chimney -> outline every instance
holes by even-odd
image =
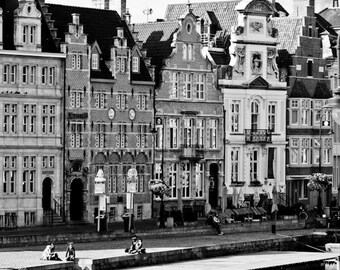
[[[73,13],[71,14],[73,19],[72,18],[72,23],[76,25],[79,25],[80,22],[79,17],[80,19],[80,14],[76,13]]]
[[[110,2],[110,0],[104,0],[104,8],[105,10],[109,10]]]
[[[125,20],[126,10],[126,0],[121,0],[121,17],[124,21]]]

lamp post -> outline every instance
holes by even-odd
[[[326,118],[325,125],[326,126],[330,125],[329,124],[327,117],[328,117],[331,115],[327,112],[322,113],[320,116],[319,122],[320,120],[319,129],[319,155],[318,166],[318,170],[319,174],[321,174],[322,166],[322,128],[323,118]],[[318,188],[320,189],[317,189],[318,193],[317,206],[317,212],[320,217],[322,213],[322,201],[321,194],[322,188]]]

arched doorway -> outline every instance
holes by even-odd
[[[70,220],[82,220],[83,218],[83,183],[81,179],[78,178],[73,180],[71,184],[70,203]]]
[[[218,188],[219,184],[218,181],[219,175],[219,171],[218,164],[214,163],[210,165],[210,167],[209,174],[210,172],[209,181],[209,204],[210,204],[212,208],[216,208],[218,205]]]
[[[52,182],[51,178],[45,178],[43,182],[42,199],[42,207],[44,211],[49,210],[51,210],[51,198]]]

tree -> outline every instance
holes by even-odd
[[[331,179],[324,174],[320,173],[314,173],[314,174],[310,176],[310,179],[307,185],[307,186],[310,191],[314,191],[314,190],[318,191],[318,197],[317,212],[320,217],[322,213],[322,207],[321,192],[330,189],[332,186]]]
[[[154,179],[149,181],[149,189],[155,196],[160,198],[161,199],[160,210],[160,227],[163,228],[165,227],[165,217],[164,200],[164,196],[170,196],[171,189],[170,188],[163,180]]]

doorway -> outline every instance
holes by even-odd
[[[210,165],[209,175],[209,204],[210,204],[212,208],[216,208],[218,205],[218,181],[219,169],[218,164],[214,163]]]
[[[81,179],[77,178],[72,181],[71,187],[70,200],[70,220],[82,220],[83,218],[83,183]]]
[[[45,178],[43,182],[42,199],[42,207],[44,211],[51,210],[51,198],[52,182],[51,178]]]

